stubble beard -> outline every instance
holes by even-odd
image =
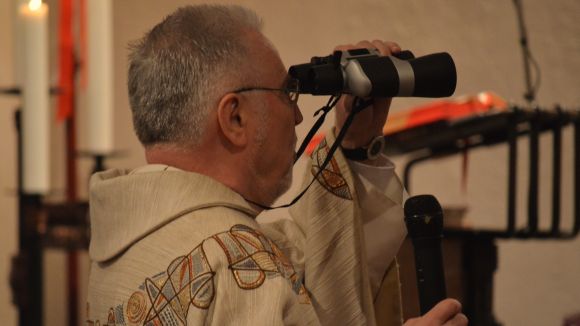
[[[269,130],[268,125],[270,117],[267,110],[261,110],[262,114],[260,123],[261,127],[254,140],[256,144],[256,152],[252,154],[253,159],[251,163],[251,169],[255,183],[255,196],[264,202],[259,203],[268,206],[272,204],[278,198],[291,188],[293,176],[293,165],[291,161],[288,167],[288,169],[280,180],[271,180],[261,174],[259,161],[262,159],[261,154],[268,138]]]
[[[276,200],[290,189],[292,182],[292,178],[293,174],[292,165],[290,167],[283,177],[278,180],[275,180],[275,183],[273,184],[267,180],[261,179],[262,182],[260,182],[257,184],[260,197],[265,199],[264,205],[272,205]],[[266,185],[270,183],[270,186]],[[263,185],[258,185],[261,183]]]

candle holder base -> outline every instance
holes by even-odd
[[[105,160],[106,156],[104,155],[95,155],[93,156],[94,160],[94,165],[92,170],[92,174],[105,170]]]
[[[94,161],[93,166],[91,173],[92,174],[106,170],[107,168],[105,161],[108,159],[111,159],[126,156],[126,151],[115,151],[108,153],[98,153],[91,151],[78,151],[77,154],[79,157],[86,158],[90,158]]]

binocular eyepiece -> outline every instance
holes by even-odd
[[[445,97],[450,96],[455,92],[457,78],[455,65],[449,53],[437,53],[415,58],[411,51],[405,51],[389,56],[380,56],[378,51],[374,49],[353,49],[345,51],[336,51],[331,55],[324,57],[313,57],[310,63],[295,65],[289,68],[289,76],[299,81],[300,93],[316,95],[334,95],[345,93],[360,97]]]

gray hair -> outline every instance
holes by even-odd
[[[145,146],[163,143],[197,145],[205,128],[205,123],[213,102],[225,86],[226,75],[229,82],[242,82],[244,61],[248,54],[243,35],[248,30],[260,31],[262,22],[253,11],[239,6],[200,5],[180,8],[160,22],[140,40],[130,46],[128,81],[128,90],[135,131],[140,142]]]

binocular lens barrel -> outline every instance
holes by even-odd
[[[447,53],[436,53],[413,59],[412,54],[408,56],[364,56],[350,59],[345,63],[333,62],[332,56],[315,59],[310,63],[291,66],[288,74],[293,78],[298,79],[301,93],[316,95],[336,95],[342,93],[352,94],[361,97],[445,97],[450,96],[455,92],[457,78],[455,65],[451,56]]]

